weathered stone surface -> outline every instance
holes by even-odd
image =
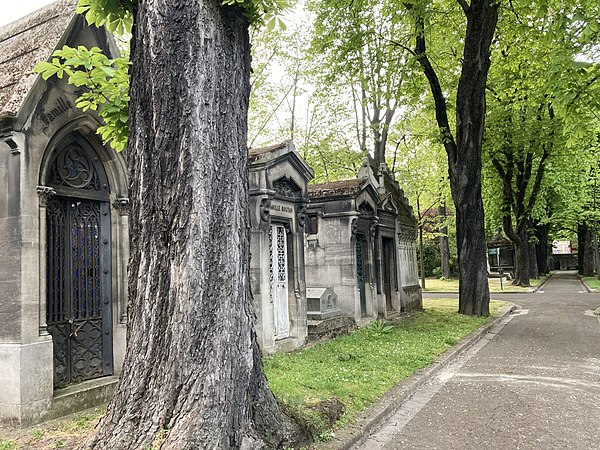
[[[349,333],[357,327],[356,321],[351,317],[347,316],[339,316],[330,318],[322,320],[308,320],[308,326],[309,340],[313,341],[321,339],[328,339]]]
[[[339,195],[340,196],[352,195],[359,193],[362,187],[366,184],[367,180],[358,178],[354,179],[350,179],[324,183],[317,184],[309,186],[309,195],[313,198],[330,197]]]
[[[331,287],[339,297],[339,306],[342,314],[349,315],[362,326],[377,317],[392,317],[402,311],[421,308],[421,293],[418,280],[415,239],[417,223],[413,211],[398,184],[390,175],[386,167],[381,167],[377,177],[367,159],[360,170],[358,178],[314,185],[309,187],[311,202],[308,209],[309,222],[313,225],[307,239],[306,262],[307,283],[309,287],[318,286]]]

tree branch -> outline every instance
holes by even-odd
[[[449,162],[452,166],[456,161],[457,157],[457,146],[453,135],[451,131],[447,114],[447,104],[437,75],[427,55],[426,50],[424,19],[421,15],[417,15],[415,23],[415,49],[414,53],[421,66],[430,86],[434,100],[436,120],[440,131],[442,142],[448,155]],[[407,10],[411,10],[414,5],[410,3],[404,3]]]
[[[467,14],[467,17],[470,11],[470,7],[466,2],[465,0],[457,0],[457,1],[463,10],[466,16]]]

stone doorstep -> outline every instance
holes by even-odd
[[[109,376],[83,382],[69,386],[65,388],[55,390],[51,408],[43,417],[44,421],[52,420],[107,403],[111,398],[115,390],[118,378],[117,376]]]

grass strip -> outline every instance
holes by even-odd
[[[597,277],[593,276],[589,277],[582,277],[584,281],[590,289],[599,290],[600,290],[600,281]]]
[[[492,318],[465,316],[457,314],[457,299],[424,299],[424,311],[413,313],[389,324],[379,321],[335,340],[325,341],[293,353],[275,355],[265,359],[265,369],[270,386],[278,400],[290,411],[306,420],[326,434],[330,426],[315,406],[333,399],[341,400],[345,408],[345,412],[335,426],[341,426],[350,421],[361,411],[365,409],[401,380],[432,363],[437,356],[489,321]],[[492,316],[497,315],[498,309],[506,303],[493,300],[490,304]]]
[[[489,278],[488,283],[489,289],[491,293],[499,293],[503,292],[518,293],[524,293],[529,292],[547,277],[543,277],[536,279],[530,279],[530,287],[524,287],[512,285],[510,280],[504,280],[501,287],[499,278]],[[458,279],[448,279],[426,278],[425,283],[426,288],[423,290],[426,292],[439,292],[458,293],[459,289],[459,284]]]

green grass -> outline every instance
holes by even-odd
[[[0,440],[0,450],[15,450],[19,448],[17,443],[13,440],[6,440],[2,439],[4,440]]]
[[[508,292],[512,292],[516,293],[521,292],[529,292],[545,278],[544,277],[537,279],[530,279],[531,287],[527,287],[513,286],[510,281],[503,281],[501,290],[500,280],[496,278],[492,278],[488,279],[489,288],[491,293]],[[458,279],[448,279],[426,278],[425,284],[426,288],[423,290],[426,292],[458,292],[459,288]]]
[[[91,432],[104,411],[104,408],[94,408],[73,415],[66,418],[48,422],[35,428],[11,431],[5,436],[0,437],[0,450],[58,449],[65,448],[71,449],[78,448]]]
[[[430,364],[441,353],[487,322],[490,318],[462,316],[456,313],[457,299],[425,299],[424,305],[425,310],[400,319],[389,326],[377,322],[368,327],[360,329],[349,335],[320,343],[312,347],[289,354],[274,355],[265,360],[265,368],[271,389],[282,404],[296,414],[310,421],[323,430],[327,428],[326,424],[311,407],[326,399],[337,398],[344,404],[346,411],[338,425],[343,425],[376,400],[401,380]],[[492,314],[496,314],[498,309],[504,302],[493,301],[491,305]]]
[[[593,276],[594,277],[583,277],[583,279],[590,289],[600,290],[600,281],[597,277]]]

